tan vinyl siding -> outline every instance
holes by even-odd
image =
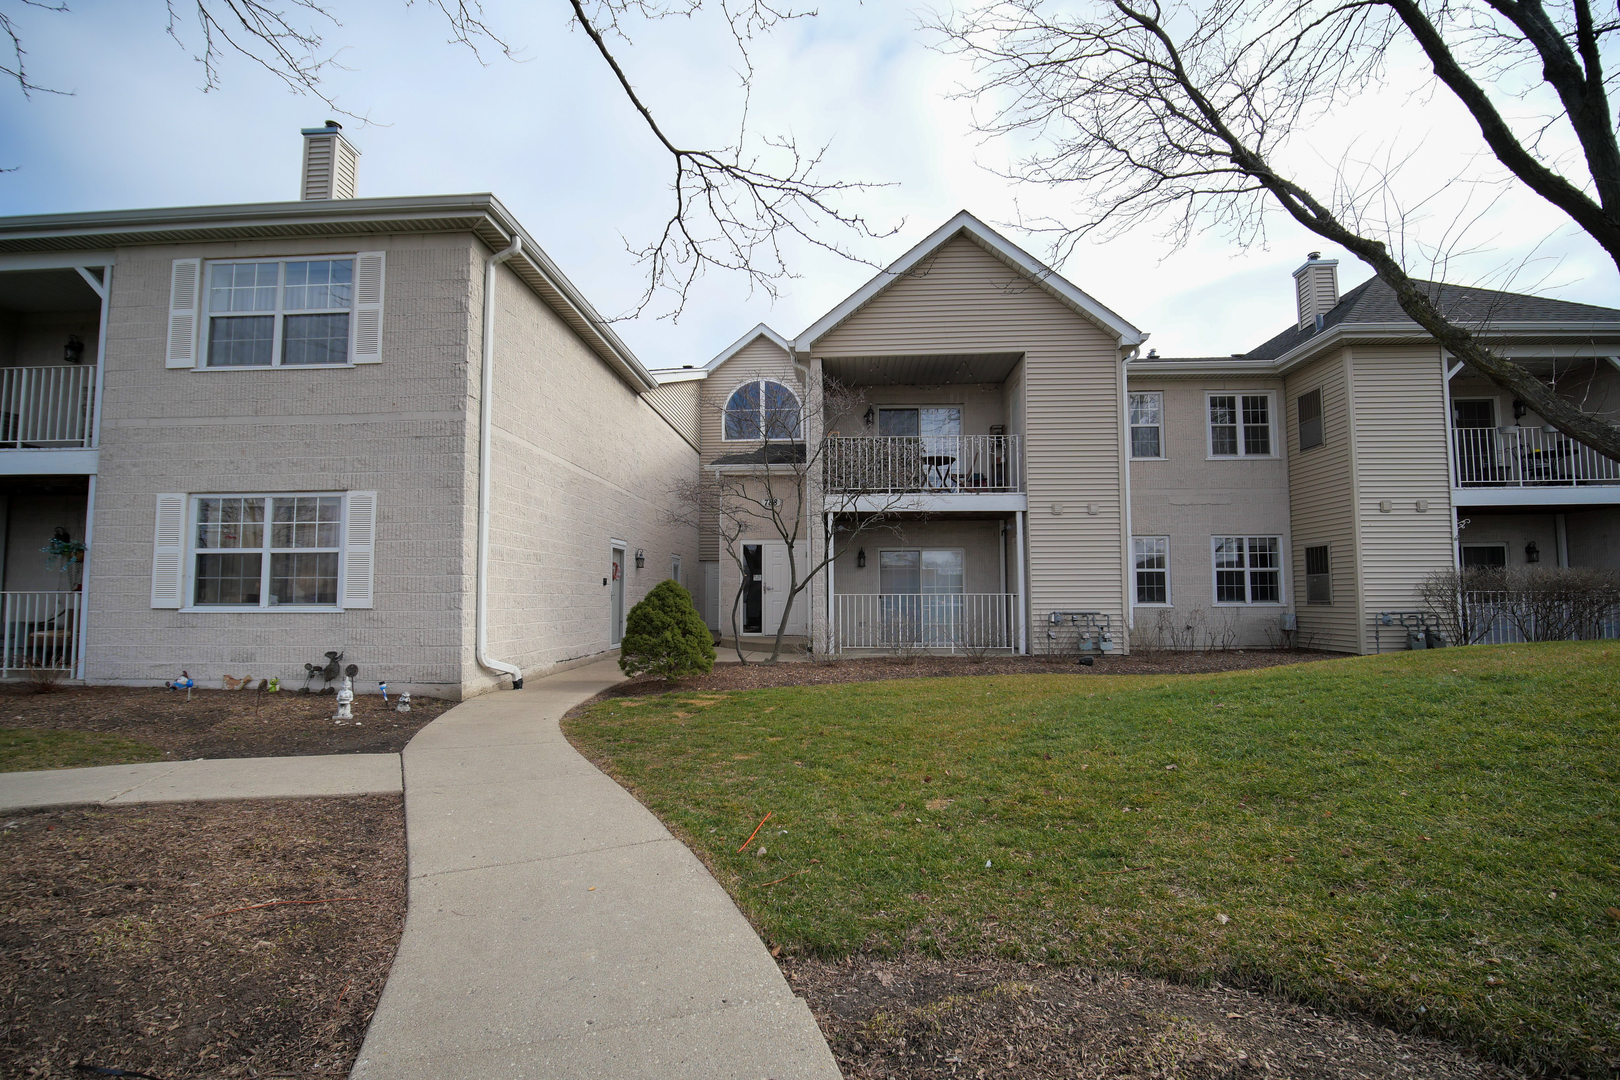
[[[1454,565],[1443,382],[1443,366],[1438,346],[1399,348],[1355,348],[1352,354],[1356,503],[1362,587],[1364,650],[1373,649],[1369,620],[1382,610],[1418,610],[1417,586],[1432,571],[1451,569]],[[1404,648],[1404,639],[1383,635],[1383,648]],[[1417,511],[1418,500],[1427,500],[1427,512]],[[1380,502],[1388,500],[1391,512],[1382,512]]]
[[[1289,375],[1280,405],[1285,415],[1292,544],[1291,558],[1295,585],[1294,606],[1299,622],[1298,643],[1309,647],[1348,652],[1360,651],[1358,558],[1355,518],[1349,387],[1345,352],[1338,353]],[[1306,604],[1304,548],[1329,545],[1332,589],[1332,605]],[[1315,389],[1322,392],[1324,444],[1302,452],[1299,448],[1298,397]]]
[[[740,383],[762,378],[770,378],[783,383],[802,397],[804,389],[786,352],[762,334],[717,368],[701,384],[699,407],[700,448],[705,465],[717,457],[757,448],[758,442],[725,442],[723,415],[728,398]]]
[[[699,416],[700,381],[666,383],[644,393],[642,398],[661,416],[695,449],[700,445]]]
[[[1036,622],[1049,610],[1100,610],[1123,626],[1121,369],[1116,338],[1052,297],[1046,290],[966,238],[958,238],[940,249],[813,345],[812,352],[821,357],[1009,352],[1023,353],[1023,416],[1013,419],[1015,387],[1009,386],[1009,422],[1024,425],[1028,466],[1030,611]],[[1045,638],[1038,634],[1032,643],[1038,650]]]

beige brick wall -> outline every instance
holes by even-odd
[[[670,574],[671,554],[682,555],[684,584],[693,591],[701,585],[696,529],[668,523],[676,480],[697,475],[698,453],[644,400],[598,358],[509,269],[502,268],[498,284],[493,452],[489,637],[491,657],[519,665],[528,674],[541,674],[561,663],[606,652],[610,647],[609,547],[610,538],[627,543],[625,611]],[[472,371],[466,435],[466,639],[464,693],[475,693],[497,682],[474,663],[471,602],[475,545],[478,371]],[[483,277],[476,274],[472,341],[478,342]],[[646,566],[637,571],[633,553],[645,550]]]
[[[87,620],[87,677],[94,682],[152,683],[186,669],[204,685],[217,685],[220,675],[275,677],[301,685],[303,664],[334,648],[362,668],[357,689],[373,690],[380,679],[398,688],[455,697],[461,687],[463,576],[462,514],[468,338],[470,236],[434,235],[131,248],[120,251],[109,317],[105,401]],[[375,608],[340,612],[194,612],[154,609],[150,606],[155,498],[161,492],[378,491]],[[388,251],[382,363],[348,369],[175,371],[164,366],[171,259],[271,256],[363,250]]]

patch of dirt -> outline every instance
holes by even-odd
[[[1436,1041],[1400,1034],[1359,1020],[1332,1018],[1306,1008],[1223,987],[1184,987],[1130,975],[986,961],[947,962],[915,957],[891,960],[856,959],[842,963],[788,958],[780,963],[794,990],[807,1000],[847,1080],[916,1080],[951,1076],[974,1080],[1026,1080],[1149,1077],[1173,1080],[1280,1077],[1314,1080],[1377,1078],[1504,1080],[1521,1075]]]
[[[209,1077],[342,1077],[352,1068],[404,928],[406,855],[403,804],[399,795],[351,798],[57,809],[13,814],[0,832],[0,1075],[53,1080],[84,1076],[75,1064],[143,1072],[167,1080]],[[275,900],[334,900],[343,901],[234,910]]]
[[[1163,652],[1117,657],[1094,657],[1094,665],[1084,666],[1070,658],[997,656],[978,661],[964,656],[877,657],[824,662],[738,663],[721,660],[710,674],[670,683],[657,676],[643,676],[619,683],[592,699],[643,695],[671,690],[696,691],[754,689],[768,687],[863,682],[894,679],[1029,674],[1118,675],[1189,674],[1244,670],[1341,658],[1345,655],[1313,650],[1262,650],[1213,652]]]
[[[378,695],[357,695],[353,707],[355,721],[340,725],[331,719],[337,708],[334,695],[195,689],[189,702],[185,692],[154,688],[107,687],[59,687],[41,694],[27,684],[0,684],[0,729],[108,732],[151,745],[177,759],[399,752],[416,732],[456,703],[413,696],[411,713],[398,713]]]

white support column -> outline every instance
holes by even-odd
[[[1562,569],[1570,566],[1568,548],[1567,515],[1563,513],[1555,513],[1556,547],[1557,566]]]
[[[75,635],[74,679],[82,681],[85,677],[85,654],[86,628],[90,590],[94,519],[97,485],[97,476],[93,473],[87,476],[87,491],[86,514],[82,542],[85,546],[80,576],[79,610],[76,616]]]
[[[76,267],[79,274],[100,297],[100,314],[96,361],[96,377],[92,397],[89,445],[93,448],[99,447],[99,436],[101,425],[104,387],[107,367],[106,355],[111,285],[114,268],[110,262],[102,268],[102,276],[99,281],[83,267]]]
[[[1025,511],[1017,511],[1016,557],[1018,598],[1018,654],[1023,655],[1028,653],[1028,643],[1027,639],[1029,602],[1026,571],[1025,544]]]
[[[827,656],[837,655],[837,634],[835,608],[835,515],[828,511],[826,519],[827,554],[828,558],[825,582],[827,599],[826,604],[827,617],[825,622],[827,637],[825,652]]]

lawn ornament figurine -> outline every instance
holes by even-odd
[[[352,679],[346,675],[336,695],[337,711],[333,718],[336,722],[353,721],[352,703],[355,697],[352,686]]]
[[[379,687],[385,706],[388,704],[388,690],[386,682],[379,682]]]
[[[324,654],[328,661],[324,665],[307,663],[304,666],[306,673],[306,684],[304,689],[308,691],[308,685],[318,673],[323,679],[325,684],[322,690],[330,688],[330,684],[343,672],[341,662],[344,653],[336,651],[329,651]]]
[[[409,691],[404,691],[399,696],[398,703],[395,707],[396,711],[400,713],[409,713],[411,710],[411,696]]]
[[[188,672],[183,670],[180,678],[166,681],[165,685],[167,689],[172,690],[185,689],[188,703],[191,699],[191,692],[195,685],[195,681],[190,677]]]

